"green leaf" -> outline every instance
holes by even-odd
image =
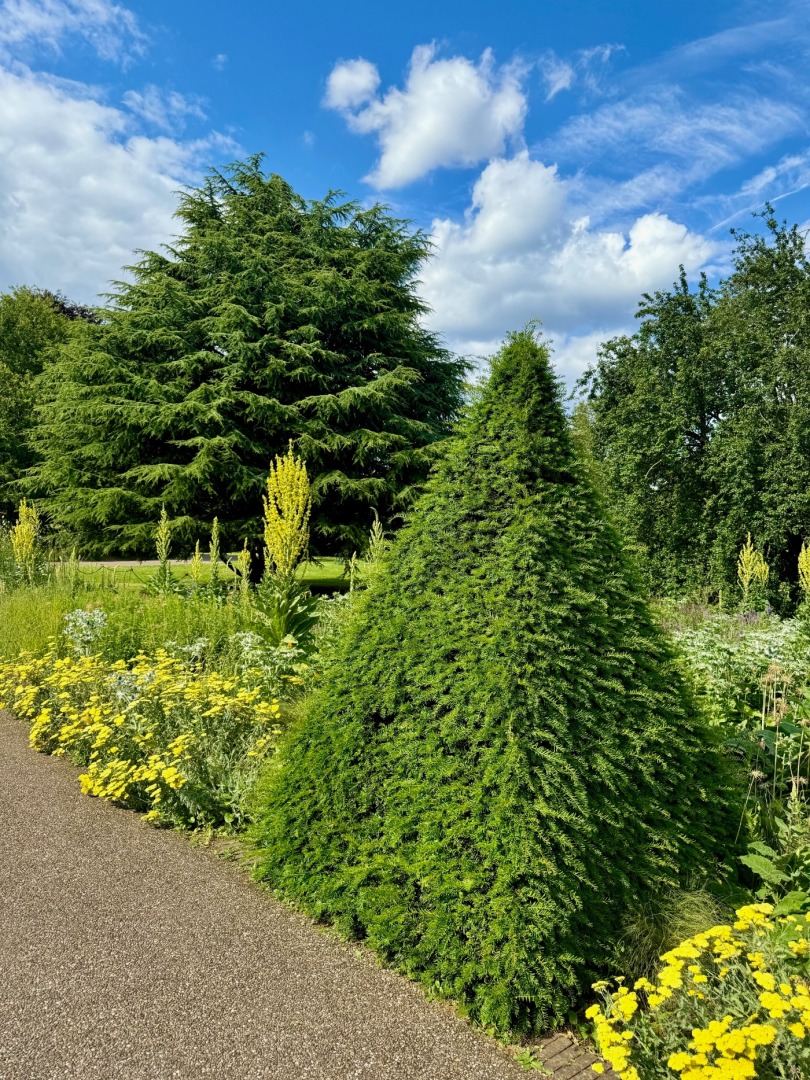
[[[754,854],[741,856],[740,861],[760,876],[763,880],[769,884],[780,884],[785,881],[789,880],[788,876],[781,871],[772,861],[760,855]]]
[[[773,914],[779,917],[804,912],[810,907],[810,896],[804,892],[798,891],[791,891],[775,906]]]

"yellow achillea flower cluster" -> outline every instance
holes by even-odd
[[[150,820],[187,826],[239,824],[243,813],[239,802],[264,757],[273,751],[280,731],[278,702],[264,700],[259,686],[250,685],[250,676],[227,677],[215,672],[200,673],[159,649],[155,656],[138,655],[132,662],[109,662],[100,657],[59,657],[53,648],[41,656],[24,655],[13,662],[0,663],[0,702],[30,724],[29,738],[32,748],[69,758],[85,768],[79,778],[83,792],[146,812]]]
[[[740,908],[732,925],[718,925],[694,936],[661,957],[663,964],[654,981],[639,979],[631,990],[620,984],[612,993],[605,982],[594,984],[604,1001],[587,1009],[601,1054],[624,1080],[764,1080],[810,1076],[810,916],[775,916],[772,904],[754,904]]]

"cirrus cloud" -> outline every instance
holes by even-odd
[[[125,6],[105,0],[3,0],[0,10],[0,52],[40,51],[43,47],[57,53],[64,38],[78,38],[86,40],[102,59],[123,62],[144,52],[146,39],[133,12]]]

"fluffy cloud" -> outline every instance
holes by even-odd
[[[462,220],[438,219],[432,224],[436,256],[423,270],[423,293],[433,309],[431,325],[445,334],[452,348],[472,354],[490,351],[508,329],[517,329],[530,319],[538,317],[557,342],[558,363],[569,378],[581,371],[596,342],[632,325],[632,315],[642,292],[670,286],[682,262],[690,273],[703,266],[715,250],[712,243],[661,213],[643,214],[621,229],[594,228],[571,207],[571,183],[560,178],[556,171],[523,152],[509,159],[495,159],[485,168],[474,187],[470,206]]]
[[[208,157],[235,150],[230,140],[216,134],[192,142],[163,137],[151,138],[132,132],[130,115],[94,100],[85,87],[56,84],[28,72],[0,71],[0,290],[23,283],[58,289],[79,300],[92,302],[101,284],[121,274],[121,267],[132,260],[133,249],[156,247],[172,235],[177,188],[194,177]]]
[[[102,59],[122,61],[143,51],[146,39],[139,27],[135,16],[127,7],[104,0],[3,0],[0,10],[0,53],[12,50],[16,53],[26,49],[39,50],[45,47],[57,52],[62,39],[72,37],[85,39]]]
[[[338,62],[329,75],[324,101],[325,107],[339,110],[351,110],[363,105],[373,98],[380,84],[380,75],[375,65],[363,58]]]
[[[525,72],[514,64],[497,68],[489,49],[477,64],[463,57],[437,58],[435,46],[419,46],[413,53],[404,89],[392,88],[378,97],[379,76],[376,68],[364,59],[338,63],[329,77],[325,105],[343,112],[352,131],[376,134],[380,149],[380,160],[366,179],[379,189],[395,188],[416,180],[440,166],[470,166],[502,153],[510,139],[521,135],[527,104],[521,85]]]

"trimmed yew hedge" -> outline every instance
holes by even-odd
[[[362,600],[302,720],[294,727],[264,783],[255,833],[259,875],[314,915],[369,943],[385,959],[439,993],[456,999],[475,1019],[503,1031],[539,1030],[560,1019],[605,963],[625,910],[693,871],[712,872],[731,846],[740,810],[719,752],[712,746],[666,640],[654,623],[630,562],[574,454],[546,347],[529,330],[511,335],[494,361],[488,384],[438,465],[410,523],[398,536],[382,574]]]

